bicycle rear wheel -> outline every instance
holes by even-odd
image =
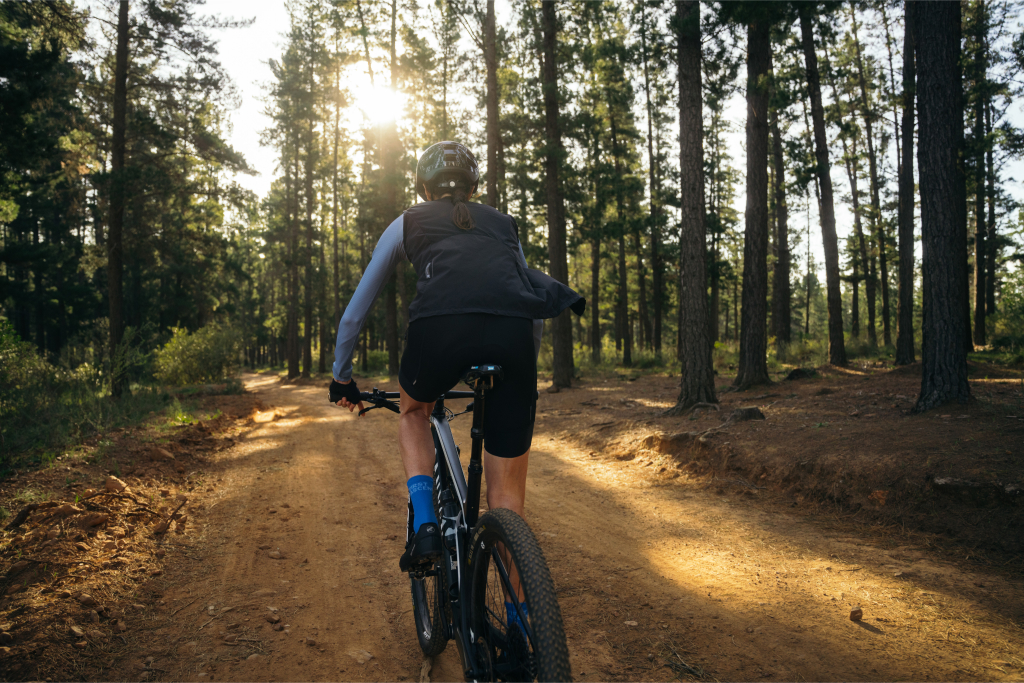
[[[471,557],[471,618],[475,637],[476,655],[481,668],[492,680],[511,681],[571,681],[571,670],[561,614],[550,573],[536,538],[523,519],[509,509],[495,509],[482,516],[473,530]]]
[[[430,573],[419,578],[412,574],[410,576],[414,620],[419,644],[426,657],[435,657],[445,650],[448,638],[447,600],[445,594],[444,581],[440,565],[435,563]],[[409,518],[410,538],[411,530],[412,511],[410,502]]]

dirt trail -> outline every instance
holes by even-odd
[[[670,680],[689,677],[728,680],[1024,680],[1021,585],[1011,578],[960,567],[916,547],[823,528],[822,524],[756,500],[723,496],[682,479],[659,479],[637,462],[621,462],[579,449],[547,430],[542,417],[537,425],[527,498],[527,515],[544,548],[559,593],[576,680]],[[402,547],[406,492],[396,445],[397,419],[381,410],[361,419],[325,403],[323,387],[282,385],[272,376],[246,375],[246,385],[267,407],[234,446],[215,455],[220,480],[189,548],[166,574],[161,606],[124,665],[122,677],[135,681],[146,656],[158,678],[178,680],[420,680],[423,660],[413,633],[408,582],[396,566]],[[453,643],[432,665],[431,680],[461,680],[461,669]],[[585,390],[540,398],[551,405],[585,400]],[[468,444],[468,419],[454,421],[457,442]],[[862,606],[865,620],[856,624],[848,618],[852,607]],[[266,615],[277,614],[284,631],[274,631]],[[224,644],[223,636],[239,634],[237,644]]]

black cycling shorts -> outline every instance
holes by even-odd
[[[535,418],[537,375],[532,321],[528,319],[484,314],[458,314],[420,318],[409,324],[406,348],[401,361],[399,381],[404,391],[416,401],[431,402],[457,385],[470,366],[486,364],[500,365],[503,370],[503,379],[487,394],[484,420],[485,450],[496,456],[506,458],[517,457],[527,452],[531,445]]]

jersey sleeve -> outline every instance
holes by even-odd
[[[533,322],[533,333],[535,349],[535,353],[539,358],[544,325],[543,319],[535,319]],[[521,243],[519,243],[519,253],[521,262],[524,267],[527,267],[525,256]],[[513,218],[513,226],[515,222]]]
[[[338,325],[334,363],[332,369],[334,378],[341,382],[350,381],[352,373],[352,357],[360,333],[372,306],[384,288],[399,261],[407,257],[404,248],[404,216],[400,216],[389,225],[380,238],[372,254],[371,259]]]

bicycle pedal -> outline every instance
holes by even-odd
[[[429,577],[434,577],[438,576],[438,572],[434,569],[429,570],[410,570],[408,573],[410,577],[415,580],[421,581]]]

